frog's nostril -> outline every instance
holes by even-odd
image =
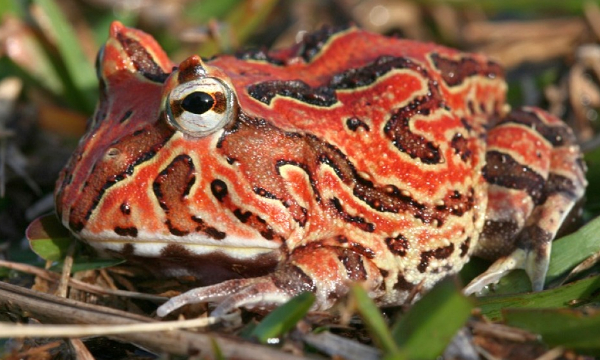
[[[107,151],[106,156],[109,158],[113,158],[117,157],[120,153],[120,150],[116,148],[111,148]]]

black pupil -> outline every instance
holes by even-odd
[[[202,114],[208,111],[213,108],[214,102],[214,98],[205,92],[193,92],[185,97],[181,103],[181,107],[186,111],[197,114]]]

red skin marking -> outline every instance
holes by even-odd
[[[488,147],[509,150],[507,154],[519,154],[519,160],[523,159],[522,163],[526,163],[528,167],[532,168],[542,176],[546,177],[550,167],[550,159],[553,149],[550,143],[540,137],[540,135],[532,131],[527,131],[521,126],[508,124],[491,130],[488,134]]]
[[[490,187],[488,190],[488,212],[496,215],[498,219],[508,218],[508,214],[506,214],[507,208],[510,214],[520,214],[519,218],[524,219],[526,215],[530,213],[533,208],[533,202],[526,191],[510,191],[510,192],[503,188]]]

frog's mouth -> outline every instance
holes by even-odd
[[[108,232],[104,234],[85,234],[85,229],[81,234],[84,241],[99,251],[100,255],[122,258],[147,269],[156,275],[177,276],[192,275],[198,278],[205,286],[234,278],[260,276],[271,272],[281,259],[280,244],[262,239],[251,239],[228,236],[221,240],[217,240],[197,234],[179,237],[152,237],[147,234],[141,233],[135,238],[115,237]]]

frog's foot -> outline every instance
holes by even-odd
[[[194,289],[171,299],[157,309],[157,315],[162,317],[183,306],[189,304],[204,302],[218,302],[219,304],[211,314],[213,316],[221,316],[242,307],[249,309],[270,310],[286,302],[294,296],[304,292],[312,292],[317,296],[311,310],[324,310],[332,307],[339,298],[347,293],[351,282],[363,282],[375,295],[383,280],[380,271],[368,258],[349,249],[330,246],[321,246],[318,242],[313,244],[295,249],[290,257],[280,265],[274,273],[262,277],[243,279],[234,279],[210,286]]]
[[[475,252],[480,257],[498,259],[488,270],[473,280],[464,290],[467,294],[479,292],[487,285],[496,282],[508,272],[514,269],[525,269],[531,281],[533,290],[538,291],[543,289],[549,262],[552,240],[576,203],[582,198],[586,184],[585,175],[585,166],[574,136],[568,127],[558,119],[538,109],[526,108],[512,111],[488,132],[488,149],[483,174],[489,184],[488,195],[488,205],[485,225]]]
[[[220,304],[212,311],[212,316],[220,316],[232,312],[237,308],[244,307],[251,309],[263,308],[268,309],[273,308],[285,302],[291,298],[292,294],[281,288],[269,277],[261,278],[236,279],[217,284],[210,286],[193,289],[178,296],[172,298],[157,309],[157,316],[163,317],[181,307],[190,304],[205,302],[217,302]]]
[[[479,293],[488,285],[497,283],[504,276],[509,272],[516,269],[524,269],[531,280],[532,290],[537,291],[541,291],[544,285],[545,277],[548,267],[551,247],[551,243],[549,242],[535,251],[530,251],[519,248],[515,249],[510,255],[501,258],[494,262],[486,271],[475,278],[464,288],[463,292],[467,295]]]

